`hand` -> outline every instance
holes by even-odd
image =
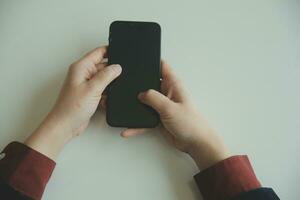
[[[118,65],[107,66],[107,64],[102,62],[106,55],[107,47],[100,47],[88,53],[82,58],[70,66],[69,71],[59,96],[54,107],[40,126],[25,142],[27,145],[54,159],[62,148],[69,140],[83,132],[89,123],[89,120],[96,110],[102,97],[102,93],[108,84],[118,76],[121,74],[121,67]]]
[[[200,169],[206,168],[230,156],[229,152],[221,140],[213,129],[209,125],[202,115],[198,112],[181,83],[172,71],[170,67],[164,62],[162,62],[162,78],[161,89],[162,93],[151,89],[143,93],[140,93],[138,97],[140,101],[154,108],[159,113],[162,125],[162,132],[168,141],[178,149],[191,155],[194,159]],[[127,129],[120,134],[125,137],[135,136],[141,133],[146,129]]]

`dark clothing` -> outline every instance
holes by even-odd
[[[234,198],[230,199],[233,200],[279,200],[279,198],[274,191],[270,188],[259,188],[243,193],[242,193]]]

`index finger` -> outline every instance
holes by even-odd
[[[171,68],[169,64],[167,64],[163,59],[161,63],[162,67],[161,71],[162,75],[162,81],[166,81],[169,86],[168,91],[169,95],[167,95],[169,98],[170,93],[173,94],[174,97],[181,101],[187,100],[186,96],[187,97],[188,96],[186,91],[181,82]],[[172,93],[172,88],[175,91],[173,92]]]
[[[161,70],[162,78],[164,79],[175,80],[177,79],[169,64],[166,61],[162,60],[161,61]]]
[[[91,62],[95,65],[100,63],[104,57],[105,59],[107,55],[107,46],[101,46],[103,47],[99,47],[87,53],[87,54],[80,60],[84,62],[86,61]]]

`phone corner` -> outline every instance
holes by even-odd
[[[110,31],[112,27],[116,25],[114,24],[117,24],[121,22],[120,20],[115,20],[111,22],[109,26]]]
[[[106,111],[105,120],[107,124],[111,127],[115,127],[115,126],[111,119],[108,111]]]
[[[160,32],[161,32],[161,25],[157,22],[151,22],[156,29]]]

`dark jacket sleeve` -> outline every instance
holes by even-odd
[[[247,192],[241,194],[231,199],[232,200],[279,200],[279,198],[273,190],[274,189],[268,188],[259,188],[257,189],[251,190]]]
[[[6,184],[2,181],[0,181],[0,199],[7,200],[33,200],[33,199],[28,197],[21,193],[15,190],[10,186]]]
[[[55,166],[55,162],[49,158],[42,154],[21,143],[13,142],[7,145],[0,155],[0,199],[30,199],[37,200],[41,199],[43,192]]]
[[[204,170],[199,173],[194,177],[199,189],[203,196],[204,200],[243,200],[265,198],[266,200],[270,200],[279,199],[276,195],[272,189],[262,188],[260,183],[257,178],[247,156],[232,156]]]

